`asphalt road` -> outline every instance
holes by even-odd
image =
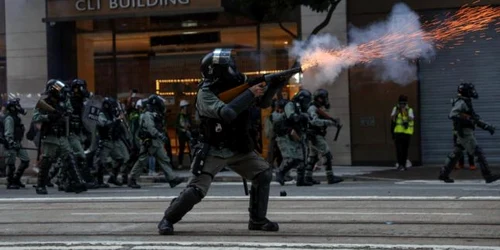
[[[268,217],[280,223],[280,232],[251,232],[247,230],[248,214],[248,200],[240,183],[214,183],[207,197],[199,204],[179,223],[175,225],[176,236],[159,236],[156,227],[169,201],[181,191],[182,187],[170,188],[165,184],[150,184],[139,190],[116,188],[93,190],[80,194],[69,194],[50,189],[47,196],[35,195],[33,187],[22,190],[0,190],[0,249],[205,249],[418,249],[500,249],[500,184],[486,184],[479,180],[459,181],[454,184],[446,184],[435,181],[414,181],[397,182],[379,181],[350,181],[335,185],[319,185],[312,187],[297,187],[290,184],[282,187],[273,183]],[[278,196],[281,190],[286,190],[287,197]]]

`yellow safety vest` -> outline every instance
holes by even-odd
[[[414,121],[409,119],[408,114],[408,113],[413,112],[412,108],[408,107],[408,112],[405,116],[400,112],[397,114],[396,119],[396,125],[394,129],[394,133],[403,133],[407,134],[412,135],[414,131]],[[408,121],[408,128],[405,128],[405,125],[404,127],[403,123],[405,120]]]

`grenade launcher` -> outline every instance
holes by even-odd
[[[269,88],[277,89],[289,79],[295,74],[302,72],[302,70],[300,67],[296,67],[276,73],[270,74],[266,74],[250,80],[246,83],[245,83],[221,93],[218,96],[221,101],[228,103],[239,95],[247,89],[262,82],[266,82]]]

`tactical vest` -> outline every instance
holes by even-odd
[[[111,140],[112,138],[111,130],[112,126],[112,124],[107,124],[109,125],[101,126],[96,126],[98,134],[99,134],[100,140]],[[105,117],[106,115],[106,119],[111,120],[109,115],[105,112],[104,113]]]
[[[22,141],[24,134],[25,130],[24,126],[21,121],[20,117],[19,117],[16,115],[9,114],[5,117],[9,116],[12,117],[12,118],[14,122],[14,141],[18,142]]]
[[[408,112],[405,117],[401,112],[399,112],[397,113],[396,118],[396,125],[394,129],[394,133],[402,133],[412,135],[414,131],[414,121],[409,119],[409,113],[413,112],[412,108],[408,107]],[[404,122],[405,118],[408,123],[408,127],[407,128],[404,126]]]
[[[82,131],[83,121],[82,123],[82,118],[83,102],[80,101],[76,98],[72,98],[71,101],[73,111],[70,117],[70,125],[69,123],[70,132],[76,134],[80,134]]]
[[[228,148],[232,151],[242,153],[247,153],[253,150],[254,146],[249,133],[250,127],[249,111],[246,110],[239,114],[237,118],[231,122],[227,123],[221,120],[217,119],[200,116],[201,123],[200,126],[200,132],[204,142],[209,144],[216,149]]]
[[[159,131],[160,133],[164,133],[165,131],[165,123],[164,116],[160,115],[159,116],[158,113],[149,112],[153,114],[153,120],[155,129]],[[154,136],[149,133],[146,127],[142,124],[143,122],[141,121],[139,126],[140,126],[138,130],[138,137],[143,140],[146,139],[156,139]]]
[[[42,124],[41,133],[44,136],[52,136],[61,137],[66,136],[66,126],[64,118],[63,117],[58,120],[45,122]],[[51,106],[57,110],[61,110],[61,106],[59,105],[63,103],[53,102],[50,97],[43,100]]]
[[[309,124],[308,133],[308,134],[315,135],[326,136],[327,132],[327,126],[314,126],[313,124]],[[322,116],[318,113],[319,120],[320,119],[327,119],[327,117]],[[319,107],[316,106],[317,110]],[[313,103],[312,105],[314,105]]]
[[[457,129],[462,129],[466,128],[475,130],[475,126],[473,122],[468,121],[461,119],[457,121],[454,122],[460,122],[460,124],[454,124],[454,128],[455,132]],[[467,111],[461,112],[462,113],[470,116],[474,116],[474,112],[475,113],[473,109],[472,103],[470,100],[468,101],[461,98],[457,98],[452,102],[452,106],[453,106],[459,101],[463,101],[467,105],[468,109]]]

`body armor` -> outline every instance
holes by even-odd
[[[70,117],[70,132],[76,134],[80,134],[82,131],[83,122],[82,121],[82,116],[83,102],[79,101],[80,100],[76,98],[72,98],[71,100],[71,104],[73,108],[73,111]]]
[[[224,121],[216,119],[204,117],[200,117],[201,121],[200,128],[203,138],[203,142],[210,144],[213,147],[218,149],[227,148],[234,152],[245,153],[252,151],[254,147],[249,132],[250,127],[249,124],[249,111],[244,111],[234,120],[230,123],[225,123]]]
[[[13,118],[14,124],[14,136],[13,140],[17,142],[22,141],[24,134],[25,130],[24,126],[21,122],[21,118],[16,115],[7,115]]]
[[[56,121],[51,121],[43,123],[42,126],[41,131],[43,136],[54,136],[59,137],[66,136],[66,126],[65,122],[63,118],[60,119]],[[47,98],[43,100],[48,104],[53,107],[57,110],[61,107],[56,103],[51,100],[51,98]]]
[[[100,140],[111,140],[113,139],[112,132],[112,127],[115,125],[112,123],[105,126],[98,126],[96,127],[100,138]],[[108,120],[109,120],[109,114],[105,112],[104,113],[105,115]]]

